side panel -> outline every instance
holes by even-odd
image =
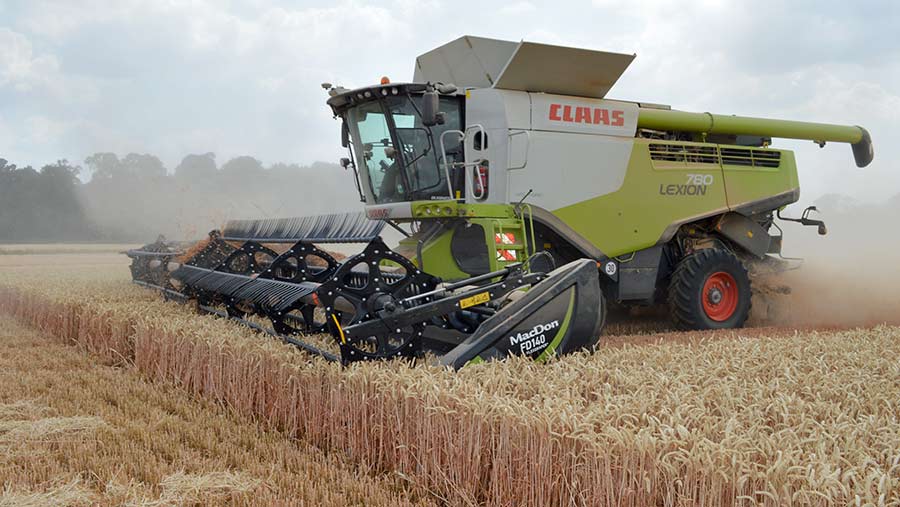
[[[638,107],[635,103],[544,94],[529,94],[532,102],[532,122],[534,130],[540,130],[614,136],[631,138],[635,135],[638,117]]]
[[[418,264],[418,254],[421,253],[423,262],[421,267],[429,274],[440,277],[446,280],[457,280],[469,277],[455,262],[451,253],[451,243],[453,235],[453,227],[434,232],[433,236],[428,234],[417,234],[401,240],[396,251]],[[423,243],[420,252],[418,243],[421,239]],[[428,233],[433,232],[428,229]]]
[[[632,149],[637,119],[637,106],[631,103],[545,94],[528,94],[531,99],[532,131],[527,134],[527,142],[518,144],[528,151],[525,157],[509,157],[523,160],[524,164],[510,167],[508,201],[517,202],[530,192],[528,201],[546,209],[553,210],[617,191],[622,186]]]
[[[470,166],[465,168],[465,189],[455,189],[469,203],[483,203],[504,204],[508,203],[507,168],[510,164],[509,142],[511,130],[527,130],[531,128],[531,108],[529,93],[491,89],[475,89],[466,91],[466,127],[465,158],[468,164],[479,165],[489,170],[488,190],[486,195],[475,197],[475,175],[476,167]]]
[[[609,256],[622,255],[655,245],[672,223],[682,223],[726,212],[728,208],[721,166],[717,163],[700,163],[657,160],[652,162],[649,148],[651,141],[635,138],[623,185],[614,192],[550,210]],[[598,159],[597,166],[604,168],[603,159]]]
[[[792,151],[766,150],[755,149],[736,150],[723,146],[723,167],[729,207],[739,211],[747,207],[751,203],[769,198],[793,190],[798,197],[799,183],[794,155]],[[777,154],[780,158],[776,167],[768,167],[765,165],[775,165],[776,160],[770,160]],[[761,153],[767,154],[763,157],[758,157]],[[732,157],[727,155],[733,153]]]
[[[392,203],[365,205],[365,209],[366,217],[371,220],[396,219],[403,219],[412,217],[412,208],[410,202],[400,202],[398,203]]]
[[[518,202],[530,191],[528,201],[548,210],[561,208],[617,191],[623,184],[634,143],[634,139],[607,136],[545,131],[533,131],[529,133],[527,162],[523,168],[508,171],[509,202]]]
[[[417,259],[421,256],[425,271],[446,281],[453,281],[499,269],[507,265],[524,261],[532,250],[532,246],[526,243],[525,221],[516,216],[511,205],[471,204],[461,204],[455,201],[420,201],[412,203],[412,214],[422,225],[414,235],[401,239],[397,252],[411,259]]]

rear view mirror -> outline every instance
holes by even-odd
[[[342,123],[341,141],[344,148],[348,147],[350,143],[349,136],[349,128],[345,120]]]
[[[424,126],[429,127],[439,124],[439,96],[437,92],[433,90],[423,92],[422,111],[422,122]]]
[[[456,92],[458,88],[454,84],[449,84],[438,83],[435,88],[442,94],[452,94]]]

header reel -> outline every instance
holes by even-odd
[[[132,249],[122,253],[133,259],[130,268],[133,281],[147,284],[160,286],[168,289],[172,288],[169,282],[168,263],[184,253],[178,245],[167,241],[161,234],[154,243],[147,244],[138,249]]]
[[[528,272],[519,264],[450,284],[419,270],[409,259],[389,249],[379,235],[385,222],[366,220],[361,213],[277,220],[229,222],[221,234],[214,231],[205,247],[182,264],[167,258],[165,272],[171,278],[151,285],[171,291],[175,287],[182,296],[195,300],[201,309],[225,308],[214,312],[257,327],[247,316],[254,315],[270,320],[272,333],[283,337],[322,332],[330,332],[340,350],[340,359],[344,364],[359,361],[422,357],[426,351],[437,355],[441,364],[458,369],[466,364],[513,355],[525,355],[540,360],[595,345],[604,320],[605,310],[595,262],[588,260],[575,261],[548,273]],[[340,262],[318,247],[313,242],[367,242],[363,251]],[[133,266],[144,261],[140,255],[134,255]],[[290,341],[306,348],[297,338]],[[161,272],[152,280],[160,281]]]
[[[370,242],[364,251],[345,260],[328,280],[319,287],[317,295],[325,310],[325,318],[333,335],[339,339],[342,356],[347,361],[380,359],[391,357],[419,357],[422,353],[422,343],[421,339],[424,322],[399,322],[381,326],[371,334],[353,332],[356,326],[364,322],[383,321],[376,317],[386,308],[396,308],[409,298],[433,290],[439,280],[422,272],[406,258],[389,249],[379,237]]]

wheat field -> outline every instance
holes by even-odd
[[[714,333],[644,333],[633,340],[619,334],[594,352],[570,356],[544,365],[518,360],[470,366],[457,373],[426,366],[410,367],[400,363],[364,364],[342,369],[226,321],[193,313],[189,307],[161,301],[154,293],[129,285],[124,260],[111,261],[104,267],[77,260],[52,267],[0,257],[0,311],[71,346],[71,354],[89,353],[95,363],[119,367],[168,390],[174,387],[185,396],[178,403],[220,407],[242,421],[253,421],[263,432],[297,440],[367,471],[362,481],[401,477],[409,486],[405,499],[421,496],[444,505],[675,506],[700,505],[900,505],[900,328],[887,326],[842,330],[753,329]],[[162,493],[161,485],[147,495]]]
[[[84,505],[176,506],[197,505],[289,505],[307,506],[382,505],[431,505],[427,500],[414,501],[399,478],[372,477],[352,463],[277,433],[263,431],[256,424],[170,386],[149,383],[131,370],[104,366],[86,354],[5,317],[0,319],[0,507]]]
[[[87,243],[83,244],[63,243],[44,243],[42,244],[0,244],[0,255],[33,255],[56,254],[83,254],[116,253],[141,246],[137,244],[103,243]]]

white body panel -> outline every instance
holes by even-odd
[[[546,94],[530,94],[532,101],[532,118],[534,130],[541,130],[603,135],[633,138],[637,128],[638,106],[632,103]]]
[[[483,198],[476,197],[474,193],[474,167],[466,167],[466,186],[465,197],[467,202],[484,203],[508,203],[506,185],[507,181],[506,174],[510,159],[508,150],[510,129],[530,130],[531,120],[531,108],[529,94],[524,92],[498,90],[489,88],[467,90],[465,159],[469,165],[483,159],[489,161],[490,178],[488,195]],[[487,147],[481,150],[475,150],[480,130],[487,138]]]
[[[510,203],[519,201],[531,190],[527,201],[551,211],[616,191],[622,186],[632,150],[638,115],[637,104],[607,100],[493,89],[476,89],[467,92],[466,115],[467,132],[466,159],[470,164],[484,158],[489,161],[490,178],[488,195],[480,200],[473,194],[474,168],[466,168],[466,202]],[[476,150],[475,133],[482,130],[487,134],[488,146],[483,150]]]
[[[367,204],[365,208],[366,217],[372,220],[381,219],[389,219],[408,218],[412,217],[412,207],[410,202],[397,202],[399,203]]]
[[[551,211],[617,191],[623,184],[633,145],[633,139],[583,134],[539,131],[532,131],[530,135],[527,165],[522,169],[508,171],[508,202],[518,202],[531,190],[527,201]]]

